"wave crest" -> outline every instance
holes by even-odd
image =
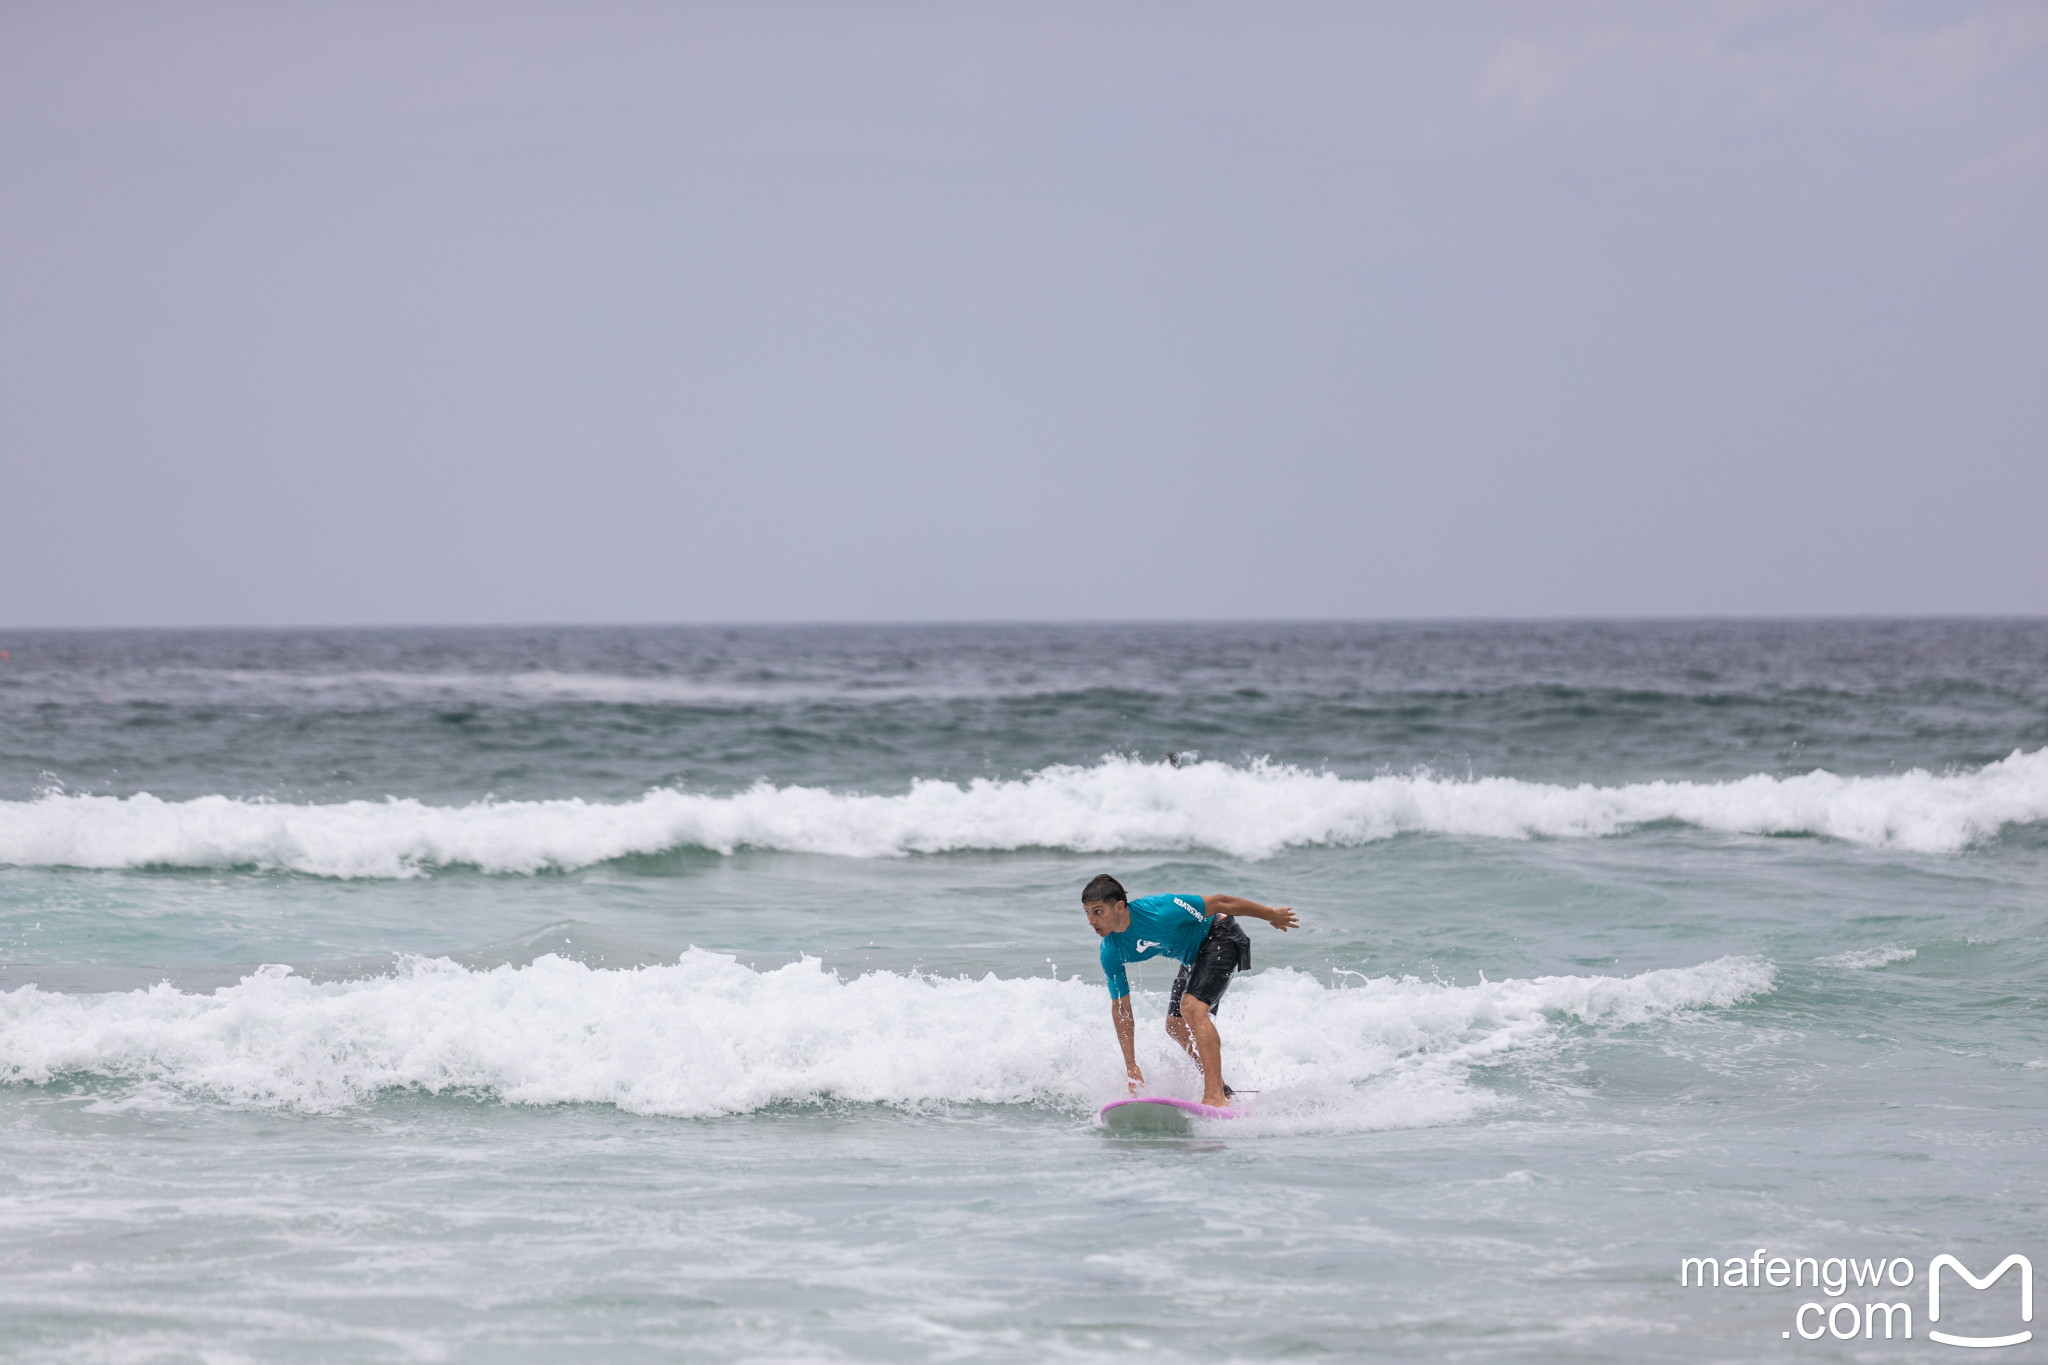
[[[208,994],[182,993],[167,985],[120,994],[65,996],[26,986],[0,996],[0,1081],[37,1084],[76,1074],[136,1084],[120,1103],[213,1101],[320,1112],[344,1109],[393,1091],[474,1093],[521,1104],[594,1103],[678,1117],[746,1113],[777,1103],[1043,1104],[1080,1115],[1121,1092],[1122,1071],[1099,982],[1040,978],[943,978],[875,972],[844,981],[808,959],[765,973],[694,948],[672,965],[601,971],[555,955],[478,972],[444,959],[409,959],[397,976],[319,984],[274,965]],[[1754,958],[1730,958],[1630,977],[1548,977],[1460,986],[1385,977],[1342,988],[1282,967],[1252,975],[1232,990],[1227,1060],[1235,1084],[1260,1091],[1262,1122],[1391,1128],[1454,1120],[1503,1101],[1465,1085],[1467,1071],[1555,1034],[1563,1018],[1596,1027],[1638,1023],[1686,1009],[1729,1006],[1772,987],[1774,968]],[[1156,1026],[1164,1001],[1144,992],[1140,1057],[1157,1092],[1193,1094],[1199,1081]]]
[[[764,783],[727,797],[660,789],[628,802],[506,801],[441,808],[407,798],[301,806],[210,795],[184,801],[53,794],[29,802],[0,802],[0,864],[96,868],[254,866],[338,877],[406,877],[437,866],[469,865],[490,872],[531,873],[695,847],[725,853],[751,848],[856,857],[1047,847],[1089,853],[1207,849],[1246,859],[1263,859],[1290,847],[1359,844],[1415,832],[1515,839],[1605,837],[1664,820],[1733,833],[1814,835],[1930,853],[1957,851],[2012,824],[2048,820],[2048,748],[1961,773],[1842,777],[1822,771],[1786,778],[1761,774],[1721,783],[1663,781],[1603,787],[1548,784],[1496,777],[1461,780],[1425,773],[1353,779],[1263,761],[1241,768],[1214,761],[1174,768],[1112,756],[1092,767],[1055,766],[1018,780],[916,781],[901,795],[870,795]]]

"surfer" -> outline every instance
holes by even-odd
[[[1112,1021],[1126,1062],[1130,1093],[1136,1095],[1145,1081],[1135,1055],[1134,1023],[1125,964],[1163,954],[1182,963],[1171,993],[1166,1026],[1169,1035],[1200,1065],[1204,1080],[1203,1104],[1227,1108],[1231,1091],[1222,1082],[1219,1035],[1212,1018],[1233,973],[1250,966],[1250,941],[1235,919],[1244,915],[1264,920],[1285,933],[1299,920],[1289,907],[1269,907],[1237,896],[1155,895],[1131,901],[1116,878],[1103,873],[1089,882],[1081,894],[1088,922],[1101,939],[1100,960],[1110,988]]]

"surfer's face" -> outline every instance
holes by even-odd
[[[1129,924],[1128,904],[1121,902],[1096,901],[1084,903],[1084,912],[1091,926],[1100,937],[1126,929]]]

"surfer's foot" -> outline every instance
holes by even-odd
[[[1235,1091],[1225,1083],[1222,1087],[1223,1095],[1227,1100],[1234,1097]]]

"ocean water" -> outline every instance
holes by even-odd
[[[0,640],[0,1351],[8,1361],[1270,1360],[1707,1361],[1979,1358],[1927,1335],[2020,1332],[2016,1273],[1980,1293],[1950,1274],[1929,1320],[1931,1262],[1950,1253],[1981,1275],[2011,1252],[2048,1264],[2048,622],[1864,622],[11,633]],[[1244,1116],[1177,1138],[1110,1136],[1095,1120],[1122,1073],[1078,887],[1101,870],[1144,892],[1236,893],[1298,910],[1296,933],[1249,924],[1255,958],[1217,1015]],[[1199,1081],[1159,1028],[1169,970],[1135,968],[1141,1059],[1159,1091],[1193,1096]],[[1842,1287],[1754,1283],[1770,1257],[1810,1258]],[[1911,1305],[1913,1340],[1887,1339],[1872,1297]],[[1711,1256],[1722,1284],[1680,1286],[1681,1261]],[[2048,1357],[2036,1339],[1990,1358]]]

